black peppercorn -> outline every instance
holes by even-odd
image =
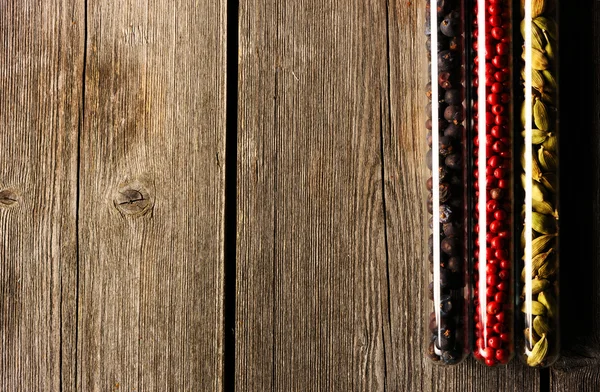
[[[447,266],[450,271],[455,273],[460,271],[461,267],[461,261],[459,257],[451,257],[448,261]]]
[[[460,52],[462,47],[461,37],[454,37],[449,41],[448,46],[450,50]]]
[[[457,153],[456,153],[448,155],[445,159],[445,164],[451,169],[457,170],[461,169],[462,159],[461,155]]]
[[[452,123],[457,124],[461,123],[464,119],[464,111],[462,106],[460,105],[450,105],[445,109],[444,113],[444,117],[448,122]]]
[[[441,242],[440,247],[443,252],[451,256],[456,255],[457,251],[457,246],[456,242],[455,237],[445,237]]]
[[[446,183],[440,183],[439,188],[439,194],[440,202],[446,202],[451,196],[451,194],[450,185]]]
[[[442,359],[446,364],[451,365],[457,363],[457,362],[461,356],[461,354],[460,349],[449,349],[451,350],[443,351],[442,354]]]
[[[433,187],[433,180],[430,176],[426,182],[426,186],[427,190],[431,191]]]
[[[462,103],[463,99],[461,91],[458,89],[448,89],[450,90],[446,90],[444,96],[444,100],[447,104],[452,105],[459,105]]]
[[[459,231],[457,227],[456,227],[454,223],[446,223],[444,224],[443,225],[443,231],[445,236],[450,237],[455,236],[459,234]]]
[[[452,142],[452,138],[445,136],[443,136],[439,138],[439,154],[445,157],[453,153],[454,149],[453,143]]]
[[[438,18],[442,18],[449,12],[451,7],[452,7],[452,1],[450,0],[437,0],[437,12]]]
[[[443,180],[448,176],[449,172],[446,166],[442,164],[439,168],[439,176],[440,180]]]
[[[438,349],[443,350],[448,350],[453,347],[454,341],[454,332],[450,329],[440,329],[437,336],[436,335],[435,345]]]
[[[432,170],[432,150],[428,150],[427,154],[426,152],[426,158],[425,156],[427,167],[430,169],[428,170]]]
[[[455,53],[449,50],[443,50],[438,53],[438,67],[440,71],[444,72],[454,70],[460,63],[459,56]]]
[[[440,301],[439,306],[441,314],[446,315],[450,315],[451,311],[452,313],[453,305],[452,300],[450,295],[444,295],[440,297]]]
[[[448,72],[440,72],[438,76],[438,82],[441,87],[445,89],[449,89],[452,88],[453,82],[452,84],[451,79],[452,75]]]
[[[461,125],[451,123],[445,128],[444,132],[444,136],[452,137],[454,139],[459,141],[462,139],[462,135],[465,128]]]
[[[460,34],[460,18],[455,16],[458,13],[452,12],[444,18],[440,25],[440,30],[445,36],[450,37],[454,37]]]

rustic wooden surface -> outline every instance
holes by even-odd
[[[424,151],[425,60],[424,2],[300,0],[283,4],[272,0],[251,0],[237,2],[221,0],[142,1],[68,0],[41,3],[0,1],[0,269],[0,391],[153,391],[157,390],[324,391],[600,391],[600,316],[598,242],[600,157],[581,155],[582,144],[600,152],[598,93],[600,1],[577,10],[564,4],[562,42],[578,42],[580,46],[563,44],[562,98],[561,113],[574,131],[570,140],[561,140],[563,173],[581,173],[587,181],[563,174],[562,193],[563,260],[562,285],[564,355],[551,371],[528,370],[517,359],[505,368],[487,369],[470,359],[450,370],[429,365],[422,355],[428,301],[424,295]],[[580,27],[592,8],[595,23]],[[588,204],[581,204],[581,194],[594,195]],[[227,200],[234,200],[236,212],[226,210]],[[226,89],[226,77],[234,81],[233,92]],[[240,70],[227,65],[238,58]],[[594,214],[581,214],[581,205]]]
[[[38,3],[32,1],[14,2],[0,0],[0,252],[0,390],[53,391],[74,383],[76,354],[77,232],[76,228],[77,208],[77,136],[82,93],[82,77],[84,28],[83,23],[83,3],[67,0]]]
[[[79,240],[80,270],[78,329],[78,389],[147,391],[172,390],[221,390],[222,386],[224,179],[226,46],[225,3],[220,1],[182,2],[175,5],[166,1],[151,2],[131,0],[123,2],[87,0],[88,28],[85,85],[85,111],[81,135]]]

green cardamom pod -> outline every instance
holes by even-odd
[[[552,74],[549,70],[544,70],[542,71],[541,71],[546,83],[545,83],[551,90],[555,91],[557,87],[557,83],[556,80]]]
[[[534,18],[544,13],[546,6],[546,0],[531,0],[531,13],[532,13],[531,17]]]
[[[543,200],[547,199],[546,193],[542,185],[536,181],[533,181],[532,188],[532,200],[541,201],[545,201]]]
[[[543,279],[547,279],[554,275],[557,271],[557,261],[556,257],[549,257],[543,265],[539,268],[538,272],[538,276]]]
[[[557,189],[557,175],[554,173],[544,173],[540,179],[540,183],[549,191],[552,193],[556,193]]]
[[[547,107],[542,100],[538,99],[534,102],[533,110],[534,122],[538,129],[548,131],[550,127],[550,118]]]
[[[530,66],[534,69],[539,70],[546,70],[548,67],[548,59],[543,51],[535,48],[532,48],[532,55],[531,64],[526,64],[526,66]],[[523,53],[523,60],[527,60],[525,58],[525,53]]]
[[[531,278],[537,275],[540,268],[545,264],[547,259],[552,253],[553,249],[543,253],[539,252],[535,255],[536,249],[532,249],[531,271]],[[521,279],[524,283],[527,278],[526,271],[527,273],[527,267],[522,269]],[[551,235],[546,237],[552,237]],[[534,241],[533,241],[535,246],[535,239]]]
[[[532,295],[535,295],[546,289],[550,284],[549,280],[544,279],[540,279],[537,277],[531,280],[531,285],[530,289]],[[527,294],[526,291],[526,285],[523,289],[522,295],[524,296]]]
[[[539,336],[537,336],[535,332],[530,328],[526,328],[524,331],[524,335],[525,339],[528,344],[528,349],[532,349],[535,344],[539,341]]]
[[[537,157],[533,156],[531,160],[532,160],[532,177],[535,181],[539,181],[541,179],[542,175],[543,174],[539,165],[537,161]],[[525,155],[525,150],[523,147],[523,152],[521,155],[521,164],[523,169],[525,169],[526,163],[524,155]],[[526,180],[523,173],[522,177],[523,185],[524,188],[526,185],[524,181]]]
[[[552,42],[552,40],[548,40],[547,44],[545,45],[544,50],[549,61],[554,61],[555,56],[554,58],[555,51],[554,46]]]
[[[541,335],[548,334],[552,329],[552,328],[546,317],[542,316],[536,316],[534,320],[533,321],[533,327],[536,333],[541,336]]]
[[[546,357],[548,350],[548,342],[544,333],[541,338],[535,345],[533,349],[527,359],[527,364],[532,367],[540,365]]]
[[[546,307],[541,303],[537,301],[531,301],[531,314],[534,315],[542,315],[546,314]],[[529,314],[528,306],[529,302],[525,301],[522,306],[520,310],[524,313]]]
[[[546,201],[542,201],[532,200],[532,206],[534,211],[545,215],[553,215],[555,211],[554,207],[548,202]]]
[[[549,136],[549,133],[546,131],[535,128],[531,130],[532,138],[532,143],[536,145],[544,143]],[[525,130],[521,132],[522,137],[525,138],[526,136],[526,132]]]
[[[551,152],[547,150],[542,146],[538,149],[538,158],[540,165],[541,169],[546,172],[555,172],[558,166],[557,160],[555,155]]]
[[[532,181],[532,192],[531,199],[539,201],[543,201],[547,199],[546,192],[544,188],[540,183],[536,181]],[[527,186],[527,178],[523,172],[521,175],[521,180],[522,186],[525,190]],[[531,179],[528,180],[531,181]]]
[[[557,39],[557,25],[555,21],[546,17],[542,16],[537,16],[539,17],[534,17],[533,22],[539,27],[551,38],[555,40]]]
[[[531,257],[533,258],[532,263],[534,262],[535,258],[543,252],[556,237],[556,235],[543,235],[536,238],[532,241],[532,253]],[[539,268],[543,263],[545,259],[550,254],[546,254],[537,268]]]
[[[557,228],[556,225],[556,219],[552,216],[548,215],[544,215],[536,212],[532,212],[532,228],[537,232],[543,234],[554,234]]]
[[[544,91],[546,83],[546,81],[541,71],[536,70],[532,70],[532,87],[537,90],[542,91]],[[522,69],[521,73],[521,77],[523,82],[524,83],[526,79],[525,69]]]
[[[546,290],[539,293],[538,298],[538,303],[542,304],[542,306],[546,309],[545,311],[546,315],[550,318],[554,318],[557,310],[557,304],[556,300],[549,290]]]
[[[557,151],[558,145],[558,140],[557,136],[550,134],[549,134],[548,138],[542,142],[543,147],[548,151],[555,152]]]
[[[531,23],[532,35],[532,47],[541,50],[545,47],[546,43],[546,39],[544,34],[541,28],[537,24]],[[522,36],[525,40],[526,34],[525,30],[527,25],[525,20],[523,20],[520,25],[520,28]]]

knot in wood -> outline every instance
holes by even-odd
[[[0,190],[0,207],[5,207],[7,208],[15,205],[18,201],[18,196],[16,192],[14,190],[10,189],[3,189],[5,190]]]
[[[154,203],[147,189],[140,183],[136,181],[136,182],[125,185],[118,190],[114,200],[114,206],[118,209],[121,214],[131,216],[141,216],[145,215],[151,211]]]

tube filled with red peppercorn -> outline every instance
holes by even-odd
[[[473,103],[473,177],[474,195],[473,272],[474,288],[473,293],[475,346],[473,352],[475,358],[489,366],[508,363],[514,354],[513,323],[513,289],[512,248],[513,226],[511,219],[513,209],[512,150],[512,110],[511,29],[511,0],[477,0],[473,15],[472,45],[474,50],[472,87]]]
[[[555,0],[522,0],[521,5],[521,34],[522,42],[521,81],[524,93],[520,95],[522,128],[520,169],[522,180],[517,190],[522,206],[522,234],[519,249],[519,305],[517,328],[518,355],[528,366],[540,368],[550,366],[557,360],[560,351],[558,312],[558,221],[558,144],[557,45],[557,5]]]
[[[431,306],[427,327],[427,344],[426,355],[437,364],[452,365],[461,361],[470,353],[469,341],[468,292],[466,238],[465,212],[467,204],[465,178],[466,149],[465,118],[465,59],[464,8],[462,0],[428,0],[427,13],[427,46],[429,55],[431,79],[427,86],[427,95],[430,101],[427,107],[427,120],[425,124],[429,149],[427,156],[428,175],[427,186],[429,193],[427,204],[429,223],[428,257],[430,274],[427,281]]]

